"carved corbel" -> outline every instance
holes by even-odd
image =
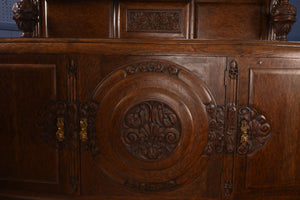
[[[271,17],[270,22],[272,26],[274,32],[276,36],[276,40],[285,41],[287,40],[287,36],[291,30],[291,29],[293,25],[296,21],[296,17],[297,11],[296,7],[290,4],[289,5],[289,0],[276,0],[273,4],[270,15]]]
[[[38,4],[36,0],[21,0],[13,5],[12,11],[14,15],[13,18],[15,21],[19,29],[23,32],[22,37],[33,37],[33,33],[37,24],[39,20],[38,9]]]

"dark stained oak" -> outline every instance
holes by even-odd
[[[125,40],[77,39],[1,39],[0,44],[1,127],[0,131],[1,141],[0,199],[195,199],[298,199],[300,194],[299,157],[299,81],[300,47],[298,43],[241,41]],[[57,118],[64,118],[64,138],[61,142],[57,140]],[[242,121],[246,121],[246,130],[249,138],[244,144],[241,140],[243,134]],[[85,131],[88,140],[79,139]],[[85,130],[82,119],[86,119],[87,127]]]
[[[27,10],[15,9],[15,17],[25,36],[37,36],[45,38],[0,39],[0,199],[29,200],[71,199],[80,200],[97,200],[101,199],[120,200],[158,199],[165,200],[241,200],[263,199],[300,200],[300,154],[299,150],[300,112],[300,43],[265,41],[270,40],[284,40],[295,20],[296,9],[285,0],[146,0],[142,1],[132,0],[48,0],[39,2],[39,23],[32,34],[35,24],[25,24],[27,17],[37,15],[28,11],[37,9],[30,3]],[[35,18],[29,17],[29,22],[36,22]],[[32,1],[20,1],[19,5]]]
[[[286,40],[286,36],[290,31],[294,22],[296,21],[296,8],[286,0],[232,0],[228,1],[220,0],[146,0],[142,1],[130,0],[77,0],[73,1],[67,0],[44,0],[39,2],[39,23],[35,31],[34,35],[39,37],[60,38],[112,38],[167,39],[171,40],[178,39],[250,40]],[[33,20],[26,20],[24,16],[17,20],[17,22],[20,28],[25,27],[34,28]],[[36,11],[36,6],[31,6],[31,10]],[[36,16],[36,12],[31,12],[31,14]],[[16,13],[16,18],[21,14]]]

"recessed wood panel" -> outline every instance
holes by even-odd
[[[110,16],[112,12],[112,1],[108,0],[103,0],[99,1],[95,0],[86,1],[82,0],[69,2],[70,1],[58,1],[54,0],[47,3],[47,21],[48,37],[57,37],[64,38],[68,37],[77,38],[110,38]]]
[[[196,20],[195,18],[197,34],[196,38],[203,39],[228,39],[251,40],[260,40],[264,30],[264,12],[262,4],[256,3],[223,3],[197,3],[196,6]]]
[[[189,21],[189,4],[186,2],[133,2],[125,2],[120,3],[119,36],[121,38],[166,38],[170,39],[187,38],[188,33]]]
[[[274,188],[291,187],[296,186],[300,187],[300,174],[299,170],[300,162],[300,156],[298,152],[300,141],[299,133],[300,127],[300,90],[298,86],[300,85],[300,70],[286,68],[282,69],[278,68],[261,68],[257,69],[250,69],[250,88],[249,103],[266,115],[272,127],[272,135],[269,141],[261,151],[254,156],[247,159],[246,184],[246,188]]]
[[[35,190],[35,184],[40,187],[47,186],[42,190],[48,190],[53,186],[59,184],[59,158],[58,151],[49,147],[45,142],[41,140],[41,136],[36,128],[37,118],[39,111],[51,101],[55,100],[57,96],[56,93],[57,89],[56,82],[56,65],[32,64],[0,64],[0,88],[2,95],[0,99],[0,108],[1,112],[0,117],[1,124],[0,129],[1,140],[0,149],[1,154],[0,159],[1,166],[0,177],[0,181],[2,186],[14,183],[16,188],[17,185],[22,188],[31,184],[31,190]]]

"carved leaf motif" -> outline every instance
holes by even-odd
[[[131,75],[139,73],[150,73],[148,72],[157,73],[165,73],[170,75],[177,76],[180,70],[179,68],[171,64],[164,62],[154,61],[151,61],[147,62],[143,62],[132,64],[126,67],[125,70],[127,73],[127,75]]]
[[[129,9],[128,11],[127,9],[127,32],[152,32],[175,33],[181,33],[182,29],[181,27],[182,25],[182,10],[166,10],[168,9],[160,10],[153,10],[147,9],[133,10]]]
[[[203,155],[210,155],[214,153],[219,153],[223,152],[224,148],[224,106],[218,106],[211,102],[210,104],[206,105],[206,109],[209,117],[209,126],[208,141],[204,151]]]
[[[67,141],[67,138],[62,142],[57,142],[56,136],[55,134],[57,130],[57,118],[65,118],[65,117],[67,113],[67,106],[65,102],[57,101],[59,102],[52,102],[39,112],[37,118],[38,120],[36,124],[37,125],[38,133],[39,133],[42,140],[51,146],[59,149],[65,146],[65,141]],[[65,137],[68,137],[67,134]]]
[[[244,144],[240,144],[238,148],[238,153],[241,154],[250,154],[254,153],[262,147],[267,141],[271,134],[271,127],[269,123],[267,122],[266,117],[260,114],[254,109],[247,107],[241,107],[239,111],[239,125],[240,127],[243,120],[247,121],[247,127],[248,141]],[[240,139],[242,135],[240,131],[239,136]]]
[[[88,141],[86,142],[82,142],[81,145],[81,149],[84,150],[88,150],[92,151],[93,155],[95,155],[99,154],[98,149],[96,143],[96,132],[95,128],[97,113],[99,105],[98,104],[94,102],[89,102],[91,103],[80,104],[79,113],[79,117],[82,118],[86,118],[87,120],[87,133]]]
[[[156,160],[164,158],[170,155],[176,147],[180,139],[181,135],[181,126],[177,116],[173,110],[168,106],[162,102],[154,101],[147,101],[139,104],[130,109],[126,114],[124,120],[122,124],[121,134],[121,138],[123,143],[131,154],[140,159],[147,160]]]

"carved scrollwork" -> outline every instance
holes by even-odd
[[[15,21],[18,27],[23,33],[22,37],[33,37],[33,32],[39,20],[38,15],[38,4],[36,0],[22,0],[14,4],[12,10],[14,15],[13,18]]]
[[[40,134],[40,138],[45,142],[53,147],[60,149],[61,148],[65,145],[67,138],[60,142],[58,142],[56,137],[57,127],[57,119],[60,118],[66,119],[67,107],[67,106],[65,102],[58,101],[60,102],[53,102],[51,103],[38,113],[37,118],[38,119],[37,124],[38,133]]]
[[[238,118],[239,130],[244,129],[242,126],[242,122],[245,121],[247,122],[245,131],[248,135],[247,140],[243,139],[242,137],[244,133],[241,132],[243,131],[239,131],[239,135],[238,135],[241,142],[238,148],[238,153],[244,155],[248,154],[247,155],[255,153],[258,150],[264,146],[271,134],[271,127],[269,123],[267,122],[266,117],[258,113],[256,110],[249,107],[243,107],[239,109],[239,114]]]
[[[181,33],[182,29],[182,10],[166,10],[168,9],[156,10],[147,9],[133,10],[129,9],[128,11],[127,9],[127,32],[141,32],[174,33]]]
[[[209,125],[208,142],[205,148],[203,155],[210,155],[215,152],[219,153],[223,152],[224,146],[224,106],[218,106],[211,102],[210,104],[206,105],[206,109],[208,114],[209,120]]]
[[[133,75],[139,73],[153,72],[154,73],[165,73],[170,75],[177,76],[180,70],[179,68],[174,65],[171,64],[166,62],[154,61],[149,61],[147,62],[141,62],[128,65],[125,70],[127,73],[127,75]]]
[[[181,127],[180,122],[175,112],[167,105],[161,102],[155,101],[147,101],[139,104],[130,109],[126,114],[124,120],[122,124],[121,134],[121,138],[123,143],[131,154],[140,159],[147,160],[157,160],[162,159],[170,155],[176,147],[180,139],[181,135]]]
[[[172,190],[178,187],[178,185],[175,179],[174,180],[170,180],[166,182],[161,182],[157,183],[153,182],[144,183],[133,180],[127,180],[124,185],[132,189],[139,190],[137,191],[144,192],[155,192],[165,190]]]
[[[93,154],[97,154],[96,138],[95,127],[97,113],[99,105],[98,104],[94,102],[89,102],[91,103],[86,103],[80,104],[79,115],[81,120],[83,118],[87,119],[87,136],[88,140],[84,142],[81,142],[81,146],[82,150],[89,150],[93,152]]]
[[[273,27],[274,32],[276,35],[276,40],[279,40],[286,41],[288,33],[290,32],[293,25],[296,21],[297,10],[295,6],[291,5],[288,0],[279,0],[275,1],[271,10],[271,23]]]

